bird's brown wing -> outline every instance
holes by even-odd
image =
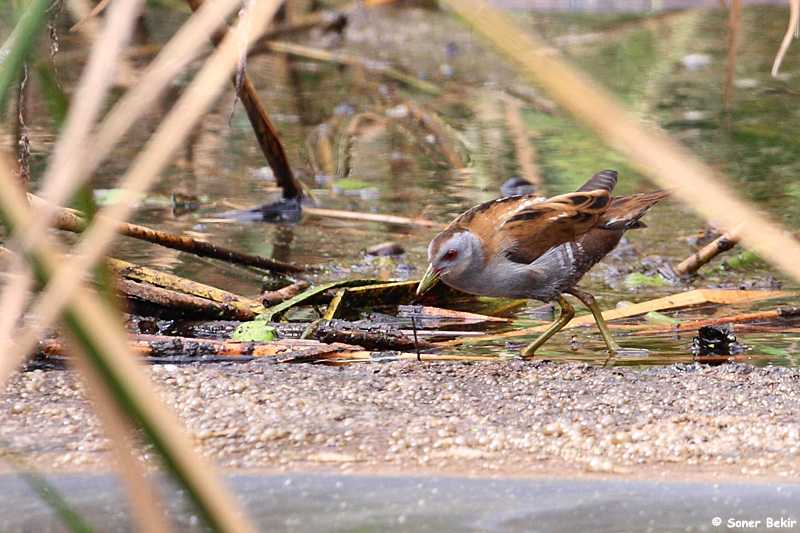
[[[502,253],[511,261],[527,264],[531,263],[552,248],[568,242],[574,242],[596,225],[610,203],[610,191],[603,189],[571,193],[542,200],[534,197],[519,199],[515,202],[498,202],[488,208],[482,220],[491,221],[485,224],[480,224],[479,232],[483,233],[482,242],[493,243],[492,249],[488,250],[489,254]]]

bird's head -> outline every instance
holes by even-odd
[[[455,231],[448,229],[436,236],[431,242],[428,249],[429,266],[417,289],[417,295],[421,295],[439,280],[450,286],[463,290],[462,286],[483,263],[484,256],[483,247],[477,237],[471,232],[461,228]]]

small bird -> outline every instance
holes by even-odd
[[[646,227],[639,219],[658,201],[672,194],[675,190],[664,190],[618,197],[610,197],[619,177],[615,170],[604,170],[596,174],[575,192],[547,198],[530,195],[505,197],[473,207],[458,217],[442,232],[431,241],[428,250],[429,266],[417,289],[417,295],[422,294],[439,280],[458,290],[480,296],[536,299],[545,302],[555,301],[561,306],[561,316],[544,333],[522,351],[522,357],[529,357],[574,317],[574,310],[564,297],[565,293],[573,295],[590,309],[611,355],[621,350],[612,337],[593,295],[574,287],[588,270],[616,247],[624,233],[630,229]]]

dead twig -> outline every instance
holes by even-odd
[[[414,340],[408,337],[402,331],[386,326],[367,329],[346,329],[341,326],[342,321],[334,320],[322,324],[316,327],[311,337],[324,343],[344,343],[358,345],[370,350],[410,350],[415,348]],[[433,344],[421,342],[415,343],[422,348],[433,347]]]
[[[725,233],[680,263],[673,269],[676,275],[680,276],[694,273],[701,267],[709,262],[718,255],[733,248],[739,241],[741,231],[745,224],[743,223],[730,231]]]
[[[282,262],[250,254],[243,253],[194,239],[190,237],[172,234],[125,222],[117,222],[117,231],[121,234],[169,248],[191,253],[200,256],[213,258],[232,263],[251,266],[279,273],[293,272],[303,272],[307,267]],[[62,230],[80,233],[86,230],[88,224],[80,212],[65,208],[56,206],[34,195],[28,194],[28,198],[31,206],[54,217],[54,227]]]
[[[705,326],[712,325],[763,322],[772,321],[785,318],[800,316],[800,307],[787,307],[777,309],[709,319],[694,321],[663,328],[635,331],[632,335],[651,335],[667,333],[673,333],[677,331],[692,330]]]

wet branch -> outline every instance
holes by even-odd
[[[189,313],[198,316],[205,316],[220,319],[246,321],[254,319],[256,315],[252,310],[222,302],[217,302],[196,296],[126,279],[122,279],[117,282],[117,289],[126,297]]]
[[[305,270],[305,266],[286,263],[250,254],[243,253],[187,237],[151,229],[143,226],[122,222],[117,222],[118,232],[123,235],[200,256],[213,258],[232,263],[260,268],[274,272],[284,273],[301,272]],[[87,229],[87,222],[80,212],[62,207],[55,206],[36,196],[28,194],[28,198],[31,206],[54,217],[54,227],[62,230],[80,233]]]
[[[327,344],[314,340],[292,339],[264,342],[223,341],[207,339],[140,334],[135,336],[130,345],[135,352],[151,360],[158,359],[167,359],[172,363],[229,360],[245,361],[266,357],[274,357],[278,363],[309,363],[342,364],[357,362],[373,362],[395,360],[418,360],[417,353],[390,351],[386,352],[365,350],[361,347],[340,343]],[[419,357],[420,361],[477,361],[481,360],[498,361],[498,356],[436,355],[423,353]],[[57,357],[69,355],[66,349],[57,339],[46,339],[40,341],[38,353],[47,357]]]
[[[701,267],[709,262],[718,255],[733,248],[738,243],[744,223],[725,233],[683,261],[673,269],[678,276],[689,274],[693,274]]]

